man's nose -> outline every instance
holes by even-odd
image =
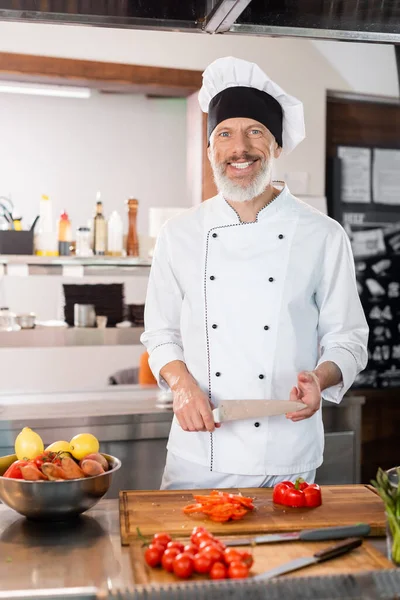
[[[248,137],[244,132],[240,132],[235,135],[233,139],[232,153],[240,157],[244,154],[248,152],[251,147],[251,143]]]

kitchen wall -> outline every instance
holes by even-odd
[[[138,230],[144,235],[148,235],[148,209],[152,206],[185,206],[189,202],[186,191],[186,101],[182,99],[151,99],[138,95],[101,94],[95,91],[90,99],[74,99],[0,94],[0,195],[12,194],[12,198],[26,225],[30,224],[38,212],[41,193],[48,194],[52,198],[54,221],[66,209],[71,219],[74,230],[92,218],[95,210],[96,192],[100,190],[106,216],[118,209],[127,227],[126,199],[131,196],[139,199]]]

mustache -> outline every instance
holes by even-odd
[[[226,165],[230,163],[240,161],[238,160],[243,160],[246,162],[251,162],[260,159],[260,156],[247,153],[244,153],[240,155],[233,155],[223,162],[226,164]]]

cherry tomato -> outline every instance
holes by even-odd
[[[198,547],[195,545],[191,543],[185,545],[182,551],[189,554],[192,554],[193,556],[198,553]]]
[[[316,484],[311,484],[304,490],[305,504],[308,507],[313,508],[322,505],[322,499],[320,486]]]
[[[164,546],[154,543],[149,545],[145,552],[145,559],[148,565],[152,567],[155,567],[160,565],[165,550]]]
[[[206,548],[201,549],[201,552],[206,556],[210,558],[213,563],[216,562],[221,562],[223,559],[223,552],[214,544],[210,544],[205,547]]]
[[[152,543],[157,543],[165,547],[167,547],[168,543],[172,541],[172,539],[170,535],[166,533],[156,533],[153,538]]]
[[[192,536],[191,541],[194,545],[200,546],[201,542],[206,541],[212,541],[213,539],[213,535],[205,531],[204,532],[200,531],[201,532],[197,532]]]
[[[173,564],[175,559],[178,554],[180,554],[179,550],[176,548],[167,548],[163,554],[161,562],[162,567],[167,571],[169,572],[173,572]]]
[[[192,575],[194,566],[194,562],[192,556],[184,553],[179,553],[175,558],[173,564],[173,571],[175,575],[181,578],[186,579]]]
[[[293,483],[284,481],[284,482],[279,483],[274,487],[273,492],[273,502],[277,504],[285,504],[285,497],[288,490],[289,489],[294,487]]]
[[[180,552],[177,553],[179,553],[183,552],[184,548],[184,544],[180,542],[176,541],[169,541],[167,545],[167,549],[175,548],[176,549]]]
[[[242,561],[242,555],[241,551],[238,550],[233,548],[228,548],[224,553],[224,557],[223,557],[226,564],[228,565],[233,562],[238,562]]]
[[[241,562],[245,563],[249,569],[251,568],[254,562],[254,560],[253,556],[250,552],[246,551],[239,551],[240,553],[241,558]]]
[[[233,562],[229,564],[228,570],[228,574],[229,578],[235,579],[240,578],[247,578],[249,574],[249,569],[245,563],[240,561],[236,561],[238,562]]]
[[[193,530],[192,531],[191,537],[191,541],[193,544],[193,539],[196,534],[199,533],[207,533],[205,528],[200,526],[196,527],[195,526]]]
[[[214,580],[219,580],[228,578],[227,577],[227,569],[225,565],[221,562],[215,562],[212,566],[210,572],[210,578]]]
[[[194,563],[194,569],[196,573],[203,574],[209,573],[211,569],[212,565],[212,560],[201,552],[195,554],[193,561]]]

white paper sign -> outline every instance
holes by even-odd
[[[67,264],[62,266],[62,276],[65,277],[83,277],[84,275],[84,266],[79,264],[75,265],[69,265]]]
[[[371,149],[367,148],[351,147],[346,147],[342,146],[338,148],[338,156],[341,160],[342,164],[342,178],[341,201],[347,203],[367,203],[371,202]]]
[[[390,205],[400,205],[400,150],[384,149],[374,149],[373,156],[373,198],[375,203]]]

